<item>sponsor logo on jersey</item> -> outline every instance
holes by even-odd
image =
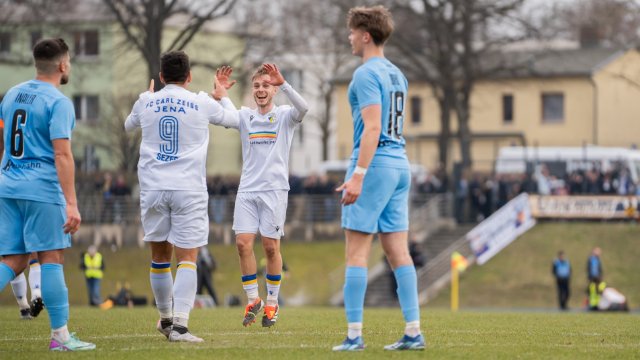
[[[270,145],[276,143],[277,135],[276,131],[261,131],[249,133],[249,143],[252,145]]]
[[[12,169],[28,170],[41,168],[41,164],[38,162],[32,162],[20,164],[15,163],[10,160],[8,160],[6,164],[2,169],[4,171],[9,171]]]

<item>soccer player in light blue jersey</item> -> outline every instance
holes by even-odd
[[[74,180],[74,161],[70,144],[72,130],[75,124],[74,107],[70,100],[59,91],[58,87],[68,82],[71,67],[68,46],[62,39],[43,39],[35,45],[33,52],[37,74],[35,79],[15,86],[7,92],[0,106],[0,118],[4,119],[3,141],[5,145],[0,170],[0,253],[4,257],[0,263],[0,291],[27,267],[30,252],[37,252],[41,267],[42,297],[47,306],[52,330],[49,350],[62,351],[91,350],[96,348],[94,344],[81,341],[68,331],[67,325],[69,314],[68,293],[63,273],[64,249],[71,246],[70,236],[78,230],[81,220],[77,205]]]
[[[404,335],[399,341],[384,347],[385,350],[423,350],[426,344],[420,330],[420,318],[417,289],[417,276],[408,248],[408,199],[411,177],[402,134],[404,115],[404,105],[407,94],[408,84],[404,75],[396,66],[384,57],[383,47],[393,30],[393,21],[387,9],[381,6],[352,8],[349,12],[347,21],[350,32],[349,38],[353,54],[362,58],[363,64],[356,69],[348,90],[354,126],[354,147],[345,182],[337,190],[342,192],[342,226],[345,230],[346,242],[346,267],[344,291],[344,301],[348,327],[347,337],[342,344],[334,347],[333,351],[356,351],[365,349],[362,334],[363,310],[367,281],[367,264],[374,233],[378,233],[386,256],[393,269],[398,286],[397,291],[400,304],[406,324]]]

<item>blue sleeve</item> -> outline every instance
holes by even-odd
[[[371,71],[360,69],[361,70],[354,73],[354,87],[358,102],[359,108],[362,109],[368,106],[378,104],[382,104],[382,96],[380,83],[375,74]]]
[[[61,139],[71,139],[71,134],[75,124],[75,113],[73,105],[69,99],[65,98],[56,101],[53,106],[51,112],[51,118],[49,126],[50,136],[50,140]]]

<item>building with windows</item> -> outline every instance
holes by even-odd
[[[500,148],[515,145],[538,146],[583,146],[588,144],[629,148],[635,148],[639,145],[640,118],[640,53],[635,49],[628,50],[597,48],[581,48],[543,51],[521,51],[509,53],[521,66],[497,74],[493,77],[480,80],[475,84],[471,99],[471,118],[473,168],[477,170],[491,171]],[[440,110],[429,85],[414,74],[406,73],[409,80],[409,93],[405,102],[406,109],[403,135],[407,141],[407,153],[412,163],[419,163],[433,170],[438,164],[437,139],[440,129]],[[347,159],[352,149],[352,124],[347,92],[350,76],[336,80],[340,83],[336,90],[337,150],[339,159]],[[449,144],[450,163],[448,168],[460,160],[455,114],[452,114],[451,128],[453,136]]]
[[[61,91],[71,99],[75,108],[77,121],[72,144],[75,157],[80,168],[87,171],[104,170],[114,170],[122,167],[122,156],[133,156],[119,146],[125,134],[122,124],[139,94],[148,88],[147,66],[137,49],[128,43],[124,34],[113,16],[101,1],[75,1],[74,6],[57,9],[54,2],[47,2],[56,12],[36,11],[18,3],[12,7],[4,7],[6,19],[0,22],[0,97],[13,85],[33,78],[35,74],[32,58],[32,47],[42,37],[62,37],[70,45],[72,56],[72,72],[69,84],[61,87]],[[191,91],[211,91],[216,66],[227,63],[240,67],[245,44],[223,20],[204,27],[184,50],[189,54],[192,61],[193,81],[190,86]],[[239,174],[241,169],[241,145],[236,131],[217,127],[210,127],[210,142],[207,171],[211,174]],[[177,35],[179,27],[185,26],[185,19],[170,19],[163,32],[163,45],[167,46]],[[240,98],[238,89],[232,89],[230,96]]]

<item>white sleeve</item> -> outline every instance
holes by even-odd
[[[206,95],[205,102],[207,110],[207,116],[209,123],[216,125],[225,126],[223,127],[238,129],[240,120],[239,119],[239,112],[235,108],[231,109],[226,108],[212,98]]]
[[[220,101],[217,102],[220,103],[224,109],[231,110],[237,110],[230,98],[226,97],[222,97]]]
[[[293,88],[289,83],[285,82],[284,84],[280,86],[281,91],[285,94],[293,106],[290,114],[291,118],[294,122],[298,123],[302,122],[303,118],[308,111],[308,105],[305,99],[297,92]]]
[[[134,105],[131,112],[128,116],[125,122],[124,126],[126,131],[131,131],[141,126],[139,113],[144,109],[144,102],[143,98],[150,92],[145,92],[140,95],[138,99]]]

